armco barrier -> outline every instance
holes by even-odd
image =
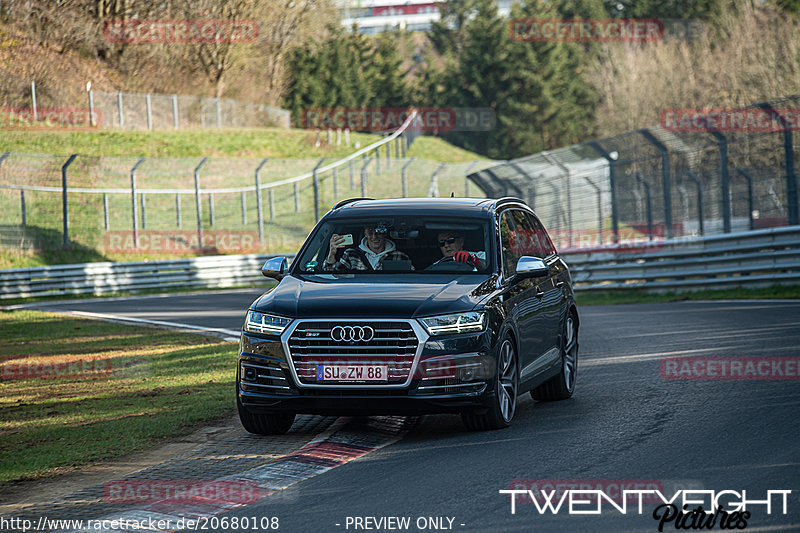
[[[675,239],[641,244],[632,249],[629,245],[581,250],[564,250],[563,257],[570,267],[576,291],[598,291],[628,289],[645,290],[649,292],[684,291],[732,287],[761,287],[777,284],[800,284],[800,227],[793,226],[697,238]]]
[[[0,270],[0,299],[87,294],[101,295],[122,292],[135,292],[141,290],[187,288],[221,288],[248,285],[267,281],[261,274],[261,268],[265,260],[275,255],[262,255],[253,254],[203,257],[173,260],[116,263],[106,262]]]
[[[724,287],[760,287],[775,284],[800,284],[800,227],[785,227],[700,238],[677,239],[644,244],[633,249],[628,246],[580,250],[564,250],[563,256],[569,265],[577,291],[598,291],[628,289],[652,291],[674,291],[706,289]],[[0,299],[86,294],[105,294],[153,289],[198,288],[220,288],[247,285],[265,281],[260,272],[263,262],[274,255],[251,254],[203,257],[174,260],[116,263],[109,262],[0,270]]]

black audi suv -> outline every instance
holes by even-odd
[[[414,198],[381,200],[355,199],[340,202],[318,222],[290,266],[284,257],[268,259],[261,272],[280,283],[254,301],[247,312],[240,343],[236,381],[237,406],[244,429],[257,435],[286,433],[298,413],[340,415],[460,413],[467,428],[477,430],[504,428],[512,422],[519,394],[530,391],[536,401],[565,400],[573,394],[577,372],[579,320],[569,271],[534,212],[521,199]]]

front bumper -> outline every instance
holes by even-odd
[[[237,370],[237,392],[239,403],[250,412],[259,413],[285,412],[330,415],[352,415],[454,413],[490,406],[494,400],[495,362],[489,330],[485,332],[425,338],[407,386],[353,385],[332,384],[325,386],[298,383],[296,376],[291,370],[292,362],[285,352],[285,346],[279,337],[247,333],[242,333]],[[468,376],[464,374],[464,368],[473,369]]]

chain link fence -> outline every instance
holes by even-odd
[[[53,87],[46,83],[27,82],[17,77],[11,77],[8,82],[17,90],[0,90],[0,101],[3,105],[0,115],[12,113],[13,117],[4,119],[12,126],[45,127],[96,127],[108,129],[142,130],[199,128],[290,127],[290,113],[286,110],[261,104],[251,103],[228,99],[188,95],[90,91],[81,92],[67,91],[60,87]]]
[[[534,209],[562,248],[583,248],[620,243],[658,241],[666,238],[710,235],[798,224],[797,164],[795,160],[798,144],[797,124],[791,125],[791,117],[800,107],[800,95],[735,111],[765,113],[787,127],[755,132],[754,128],[712,129],[708,131],[683,131],[657,126],[524,157],[473,173],[469,177],[489,197],[515,196],[525,199]]]
[[[71,156],[13,153],[0,154],[0,246],[14,251],[80,249],[96,253],[98,259],[135,259],[138,254],[155,257],[209,253],[271,253],[296,251],[318,218],[339,201],[350,197],[483,196],[482,192],[464,178],[470,172],[496,164],[493,160],[446,164],[406,156],[407,137],[400,137],[347,161],[316,159],[198,158],[189,159]]]
[[[90,91],[89,96],[91,107],[98,118],[96,124],[105,128],[120,128],[129,130],[194,128],[203,127],[231,128],[276,126],[286,128],[290,127],[290,115],[288,111],[260,104],[241,102],[235,100],[182,95],[144,94],[119,92],[115,93]]]

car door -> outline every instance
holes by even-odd
[[[508,283],[506,305],[510,317],[516,325],[520,338],[520,381],[523,382],[533,377],[547,367],[540,358],[546,352],[548,339],[545,333],[545,318],[542,313],[542,302],[540,292],[537,287],[541,279],[533,278],[515,279],[517,261],[524,255],[533,255],[532,241],[532,227],[521,210],[509,209],[500,214],[500,232],[503,273],[503,277]]]
[[[557,255],[554,247],[543,225],[534,214],[525,212],[526,217],[533,228],[535,241],[536,256],[544,260],[550,272],[549,276],[539,284],[539,288],[544,294],[542,298],[542,312],[546,336],[545,343],[547,351],[557,352],[558,348],[561,318],[566,306],[565,289],[565,282],[562,278],[566,277],[566,267]]]

